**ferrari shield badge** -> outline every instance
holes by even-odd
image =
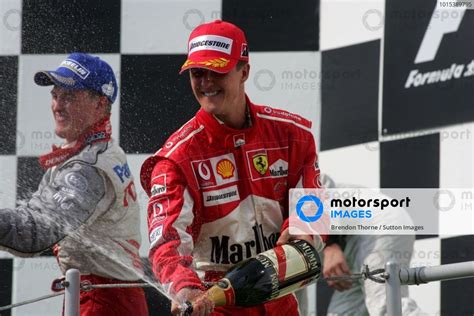
[[[268,169],[268,159],[266,154],[258,154],[254,156],[253,157],[253,165],[256,170],[262,175],[266,174],[266,173]]]

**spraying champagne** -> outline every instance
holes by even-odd
[[[215,303],[215,306],[251,306],[258,305],[291,293],[315,281],[319,278],[321,271],[321,261],[315,248],[309,243],[303,240],[295,240],[261,253],[254,257],[244,261],[231,268],[222,279],[221,279],[207,291],[208,298]],[[192,304],[187,302],[187,308],[185,314],[192,314]]]

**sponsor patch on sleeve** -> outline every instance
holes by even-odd
[[[166,174],[162,174],[153,178],[152,181],[153,185],[151,189],[151,195],[152,197],[164,194],[167,190],[166,183]]]
[[[86,178],[84,176],[77,172],[70,172],[66,174],[65,179],[66,184],[71,188],[72,188],[80,192],[84,192],[87,190],[88,186],[88,182]]]
[[[162,238],[163,229],[163,225],[159,225],[151,231],[149,236],[150,244],[151,244],[150,247],[152,247],[159,243],[159,242]]]
[[[169,207],[169,199],[167,198],[163,198],[161,199],[155,200],[151,202],[152,208],[152,225],[156,222],[160,222],[166,219],[167,218],[167,214]]]
[[[119,178],[122,184],[123,182],[124,184],[125,179],[130,179],[131,175],[131,172],[129,168],[128,163],[123,164],[125,165],[117,165],[113,167],[113,169],[115,173]]]

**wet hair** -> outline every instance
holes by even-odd
[[[105,95],[100,92],[92,89],[87,89],[87,91],[91,97],[98,97],[103,96]]]
[[[103,97],[101,96],[107,97],[104,94],[98,91],[90,89],[87,90],[91,97]],[[111,112],[111,108],[112,104],[108,98],[107,99],[107,104],[105,109],[105,113],[108,114],[112,113]]]

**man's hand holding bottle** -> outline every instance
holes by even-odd
[[[182,288],[178,293],[175,301],[172,302],[171,311],[172,315],[181,315],[184,313],[183,308],[185,302],[192,302],[193,311],[191,315],[194,316],[206,316],[210,315],[216,305],[209,299],[206,292],[202,290],[198,289],[188,288]],[[180,306],[176,301],[181,303]]]
[[[315,248],[318,253],[321,252],[325,245],[320,236],[314,235],[291,235],[289,232],[289,228],[285,228],[282,232],[276,244],[278,246],[285,244],[292,240],[304,240],[308,242]]]

